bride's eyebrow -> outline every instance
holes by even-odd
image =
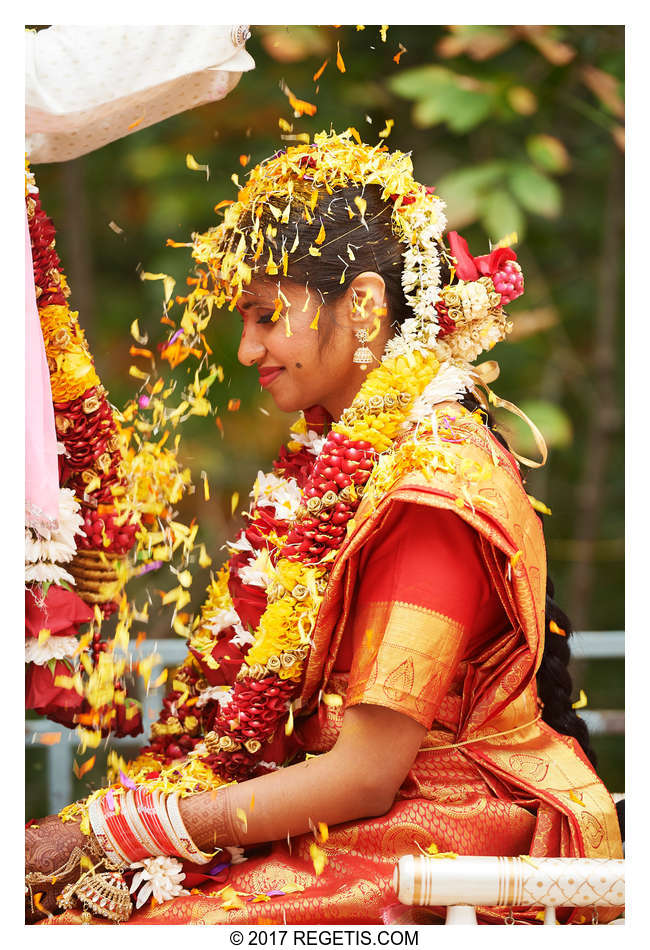
[[[255,298],[247,300],[242,301],[237,303],[237,309],[241,312],[255,307],[259,307],[272,306],[268,302],[260,298],[255,297]]]

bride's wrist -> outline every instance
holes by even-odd
[[[219,790],[190,795],[179,800],[180,815],[190,836],[198,848],[211,851],[228,846],[241,845],[241,834],[234,820],[230,786]]]

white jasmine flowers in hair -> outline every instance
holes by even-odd
[[[158,903],[163,903],[178,896],[189,895],[188,891],[182,887],[181,883],[185,878],[181,862],[174,858],[163,856],[152,858],[145,858],[140,862],[131,864],[131,869],[140,868],[134,876],[130,888],[130,893],[134,894],[137,890],[136,908],[141,908],[152,895]]]

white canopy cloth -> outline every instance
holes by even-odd
[[[69,160],[186,110],[223,98],[234,88],[243,72],[254,68],[254,62],[243,46],[250,33],[244,25],[192,26],[84,26],[62,25],[35,32],[26,30],[26,148],[32,164]]]
[[[223,98],[235,87],[243,71],[251,70],[255,63],[243,46],[250,35],[247,26],[81,26],[63,25],[26,33],[26,149],[32,164],[65,161],[86,154],[106,144],[186,110]],[[34,292],[29,232],[26,228],[26,273],[27,285],[25,493],[27,526],[47,537],[59,524],[59,493],[56,436],[48,370]]]

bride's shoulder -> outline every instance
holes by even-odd
[[[437,457],[451,459],[466,456],[468,451],[473,456],[484,456],[492,465],[499,465],[506,459],[512,463],[513,457],[487,424],[485,413],[479,409],[471,411],[460,403],[448,401],[436,405],[425,415],[410,419],[395,447],[396,453],[407,453],[417,451],[431,454]]]
[[[446,402],[434,406],[426,416],[411,420],[389,450],[381,455],[364,492],[369,499],[376,501],[386,494],[408,485],[440,487],[447,491],[453,483],[455,493],[461,497],[475,494],[478,487],[495,480],[521,484],[517,465],[513,457],[494,435],[486,423],[485,414],[479,411],[472,412],[457,402]]]

